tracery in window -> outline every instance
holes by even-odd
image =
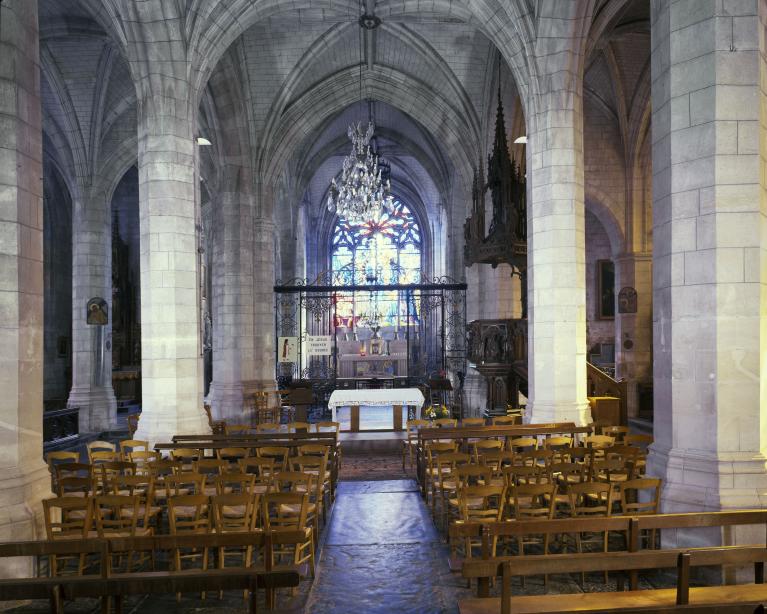
[[[331,271],[334,285],[377,285],[418,284],[421,280],[422,233],[418,223],[409,207],[397,199],[392,213],[385,212],[369,222],[350,222],[342,218],[337,219],[331,242]],[[380,328],[403,326],[407,323],[417,323],[419,307],[412,297],[408,306],[405,293],[394,290],[379,290],[374,292],[340,292],[336,294],[336,325],[354,328],[360,325],[369,326],[372,321]]]

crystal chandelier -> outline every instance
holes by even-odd
[[[359,323],[373,332],[373,338],[378,338],[378,334],[381,326],[384,315],[380,312],[378,302],[378,294],[371,291],[369,298],[369,309],[361,314],[360,313]]]
[[[350,154],[344,159],[340,181],[332,180],[327,201],[328,210],[352,222],[360,221],[365,222],[375,218],[383,212],[391,212],[394,207],[394,200],[390,193],[391,185],[390,179],[382,179],[383,168],[379,164],[378,156],[371,151],[370,142],[374,132],[374,125],[371,120],[368,124],[366,132],[363,132],[362,123],[358,122],[349,126],[347,134],[353,145]]]

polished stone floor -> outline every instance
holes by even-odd
[[[459,577],[451,576],[447,566],[448,552],[432,522],[427,509],[423,503],[414,480],[381,480],[340,483],[331,521],[327,531],[317,578],[310,592],[306,606],[306,614],[339,613],[426,613],[456,612],[456,590],[466,589]]]

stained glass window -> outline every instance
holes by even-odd
[[[415,284],[421,282],[421,263],[422,235],[420,226],[409,208],[400,201],[396,201],[392,213],[385,212],[369,222],[350,222],[342,218],[338,219],[332,236],[331,253],[331,271],[334,285],[372,285]],[[412,324],[417,318],[418,306],[411,301],[411,306],[405,305],[405,293],[394,290],[382,290],[374,292],[336,293],[336,325],[352,327],[377,319],[380,323],[380,327],[404,325],[409,320]]]

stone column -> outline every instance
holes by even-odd
[[[202,404],[202,349],[200,333],[198,238],[197,233],[199,191],[195,160],[198,153],[195,141],[196,116],[190,84],[186,80],[182,61],[180,74],[174,74],[174,62],[155,66],[155,72],[139,84],[138,153],[139,187],[142,356],[142,412],[136,437],[154,442],[166,440],[176,434],[196,434],[210,431]],[[171,57],[171,51],[176,52],[176,41],[145,43],[150,56]]]
[[[721,3],[714,0],[652,2],[652,19],[654,378],[654,442],[647,470],[664,478],[662,509],[666,512],[763,506],[766,489],[767,403],[762,358],[767,347],[767,310],[765,242],[767,235],[764,164],[765,150],[765,3]]]
[[[528,212],[528,312],[529,382],[528,419],[534,423],[571,421],[581,425],[590,422],[586,397],[586,316],[583,163],[582,106],[580,87],[572,91],[556,91],[542,97],[534,117],[528,120],[528,178],[530,182]]]
[[[615,320],[616,378],[626,380],[627,384],[627,411],[630,418],[638,415],[638,385],[652,381],[652,261],[650,255],[632,253],[620,255],[615,259],[616,285],[616,294],[623,288],[632,288],[637,292],[636,313],[620,313],[619,306],[616,311]]]
[[[0,160],[0,348],[0,388],[3,398],[0,420],[0,542],[43,538],[41,498],[50,494],[50,481],[42,458],[43,364],[43,249],[42,142],[37,0],[5,0],[0,6]],[[0,568],[4,577],[33,574],[34,567],[31,560],[3,559]]]
[[[274,286],[275,279],[274,246],[276,227],[270,219],[259,218],[254,221],[253,232],[254,257],[253,278],[254,285],[255,379],[258,385],[268,388],[275,388],[275,311]]]
[[[72,318],[72,386],[67,405],[71,407],[79,407],[79,427],[81,433],[108,431],[116,425],[116,401],[111,381],[112,363],[111,333],[112,328],[111,223],[111,208],[105,197],[89,194],[89,188],[84,185],[83,190],[87,196],[73,200],[73,216]],[[96,296],[107,301],[109,322],[106,326],[86,324],[86,307],[89,300]]]
[[[244,167],[229,168],[225,172],[226,184],[214,216],[213,275],[213,393],[211,397],[212,410],[216,418],[236,423],[243,420],[243,382],[256,379],[256,355],[254,351],[256,332],[254,328],[254,256],[257,245],[252,233],[254,200],[250,186],[251,179]]]

